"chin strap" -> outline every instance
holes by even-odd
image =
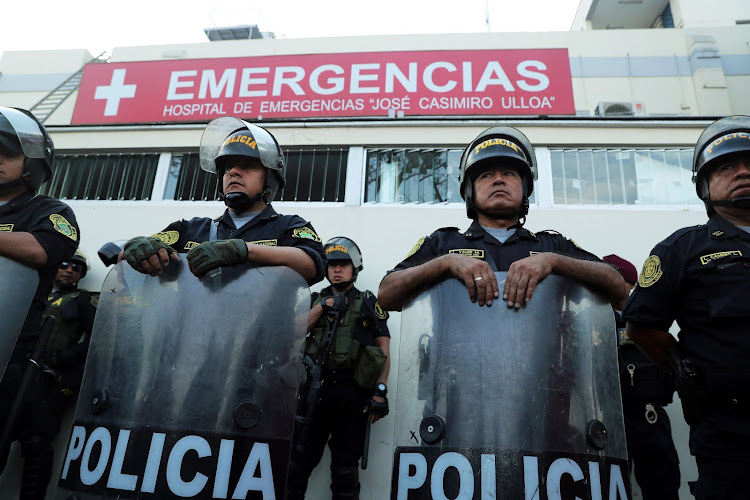
[[[709,199],[704,201],[705,204],[712,207],[724,207],[741,208],[743,209],[750,208],[750,196],[746,196],[744,197],[740,197],[729,200],[714,201]]]
[[[496,219],[509,219],[514,217],[518,217],[518,221],[507,229],[520,228],[525,224],[526,220],[526,216],[529,210],[529,201],[528,197],[524,197],[523,199],[521,208],[518,212],[504,216],[499,217],[495,214],[492,214],[485,210],[479,208],[475,206],[471,206],[476,213],[484,215],[489,218]]]
[[[258,201],[263,201],[268,204],[270,195],[270,189],[266,188],[263,192],[252,197],[243,192],[232,192],[222,196],[226,206],[239,211],[243,211],[251,208],[254,203]]]
[[[31,185],[31,172],[24,172],[20,177],[14,180],[7,183],[0,183],[0,192],[4,192],[16,186],[20,185],[24,185],[28,187],[33,189]]]
[[[57,280],[55,282],[55,288],[60,291],[67,292],[73,291],[77,289],[77,283],[67,283]]]
[[[331,286],[335,289],[339,291],[342,291],[346,289],[349,285],[353,285],[354,281],[354,279],[345,282],[335,283],[331,283]]]

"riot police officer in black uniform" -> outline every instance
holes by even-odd
[[[313,364],[319,359],[323,365],[319,401],[309,401],[308,392],[318,381],[308,380],[308,385],[301,390],[299,411],[301,427],[295,433],[289,474],[287,500],[300,500],[304,498],[309,476],[320,461],[328,440],[331,452],[331,488],[334,500],[358,499],[360,487],[358,477],[359,460],[362,456],[367,422],[376,422],[388,414],[387,388],[386,384],[389,372],[389,355],[390,337],[387,325],[388,314],[381,308],[375,296],[369,291],[360,291],[353,285],[363,268],[362,254],[354,241],[345,237],[335,237],[326,242],[324,249],[327,260],[327,277],[331,284],[314,296],[308,326],[309,333],[305,350],[307,363]],[[311,413],[310,404],[317,405],[312,419],[305,418]],[[326,335],[330,330],[332,336],[326,347]],[[327,353],[319,358],[320,350],[327,347]]]
[[[747,332],[750,327],[750,196],[750,116],[734,116],[718,120],[704,130],[695,147],[693,161],[693,177],[698,195],[705,203],[709,219],[706,224],[678,230],[655,247],[645,262],[636,288],[624,310],[628,334],[655,362],[675,373],[684,415],[690,427],[690,449],[697,461],[699,477],[691,489],[696,499],[747,499],[747,469],[750,464],[750,339]],[[668,331],[675,319],[680,327],[679,343]]]
[[[622,400],[629,464],[634,473],[644,500],[678,500],[680,484],[679,459],[672,439],[670,419],[663,407],[672,402],[675,389],[673,381],[669,374],[651,362],[627,336],[626,325],[621,313],[626,300],[613,305],[618,337],[618,354]],[[633,289],[638,278],[637,271],[632,263],[616,255],[607,255],[602,260],[616,267],[625,280],[628,294]]]
[[[508,127],[495,127],[485,131],[470,143],[461,157],[459,180],[468,216],[474,223],[463,233],[454,227],[442,228],[420,240],[408,256],[382,280],[378,295],[385,310],[401,310],[404,304],[421,291],[450,276],[457,278],[465,284],[471,300],[487,306],[501,297],[509,307],[519,308],[531,299],[536,285],[551,273],[568,276],[601,293],[611,300],[625,298],[621,275],[611,267],[554,231],[531,232],[523,227],[536,174],[536,160],[533,148],[526,137],[516,129]],[[496,271],[509,271],[501,291],[495,275]]]
[[[260,265],[285,265],[295,270],[311,284],[319,282],[324,276],[324,261],[321,242],[310,223],[295,215],[283,215],[276,213],[271,204],[277,192],[284,187],[283,169],[284,165],[283,152],[273,136],[265,129],[232,117],[221,117],[208,124],[201,141],[201,168],[212,173],[218,173],[220,194],[228,208],[218,219],[202,218],[176,221],[154,236],[132,238],[125,246],[123,255],[137,271],[157,276],[171,260],[180,260],[176,252],[187,252],[187,259],[191,270],[198,278],[219,267],[235,265],[247,261]]]
[[[42,315],[55,317],[56,321],[42,353],[42,359],[45,368],[42,398],[32,401],[34,420],[40,425],[29,428],[29,441],[38,442],[45,451],[38,459],[51,462],[39,468],[39,475],[36,479],[41,487],[49,482],[51,471],[52,450],[51,442],[59,429],[61,419],[67,407],[75,403],[82,377],[96,310],[96,298],[89,293],[78,289],[78,281],[84,277],[88,267],[86,258],[81,250],[77,250],[70,260],[61,262],[55,280],[53,288],[47,299],[47,307]]]
[[[35,193],[51,176],[54,157],[54,146],[44,127],[30,112],[19,109],[0,107],[0,230],[0,254],[37,270],[39,275],[39,284],[25,321],[0,384],[0,428],[9,431],[12,438],[20,441],[24,458],[24,471],[21,488],[21,498],[43,498],[52,465],[52,451],[47,441],[38,439],[38,429],[45,426],[45,422],[38,421],[34,406],[44,392],[43,375],[37,371],[24,394],[19,395],[19,386],[28,363],[28,356],[34,348],[41,332],[42,313],[60,262],[70,258],[77,247],[80,235],[73,212],[67,205],[53,198]],[[24,402],[18,415],[8,415],[13,403],[20,396]],[[10,443],[6,443],[6,449],[0,449],[0,473],[5,466]],[[6,287],[12,288],[13,283],[5,283]],[[18,422],[9,429],[12,421]]]

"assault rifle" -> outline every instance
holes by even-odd
[[[305,388],[300,395],[300,400],[303,402],[300,413],[294,418],[301,427],[301,433],[296,445],[296,452],[303,454],[311,437],[311,425],[315,418],[320,402],[323,370],[339,321],[341,313],[345,306],[345,297],[337,294],[334,298],[334,304],[327,312],[324,308],[324,316],[327,327],[326,335],[318,349],[314,360],[306,356],[304,362],[306,367],[308,378]]]

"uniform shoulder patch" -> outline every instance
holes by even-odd
[[[426,238],[422,237],[410,251],[403,260],[407,259],[412,256],[421,248],[424,243]]]
[[[299,228],[296,228],[293,230],[292,237],[303,239],[308,239],[317,242],[322,242],[321,238],[315,233],[315,231],[308,227],[303,227]]]
[[[376,301],[374,306],[374,310],[376,318],[382,320],[384,320],[388,318],[388,313],[384,310],[383,310],[378,301]]]
[[[78,237],[78,232],[76,228],[65,219],[62,215],[57,214],[53,214],[49,216],[49,218],[53,225],[54,229],[72,240],[77,241]]]
[[[184,249],[184,250],[188,250],[188,251],[198,246],[200,243],[192,241],[189,241],[185,244]]]
[[[10,223],[8,224],[0,224],[0,231],[8,232],[12,232],[14,227],[14,224]]]
[[[174,230],[168,231],[159,232],[151,236],[159,239],[165,244],[170,246],[176,243],[179,239],[179,232]]]
[[[659,280],[663,273],[659,257],[655,255],[650,255],[644,263],[643,268],[638,280],[639,286],[646,288],[652,286]]]

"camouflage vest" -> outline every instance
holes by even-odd
[[[78,317],[79,313],[76,298],[80,295],[80,291],[76,290],[62,295],[52,294],[48,295],[48,303],[42,317],[52,316],[56,318],[55,327],[47,341],[46,348],[50,349],[67,350],[77,343],[81,335],[80,324]]]

